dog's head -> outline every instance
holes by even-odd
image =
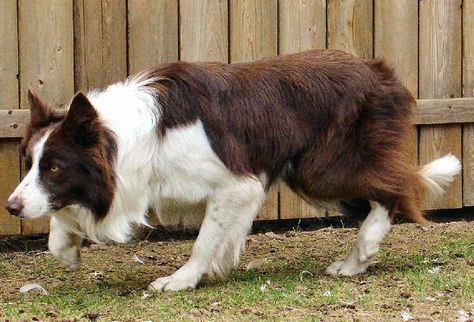
[[[67,113],[62,113],[46,105],[33,93],[29,92],[28,97],[31,108],[31,117],[24,137],[21,144],[21,152],[25,162],[27,174],[9,198],[6,207],[11,214],[23,218],[36,218],[72,205],[77,205],[87,208],[98,218],[102,218],[108,211],[112,202],[115,184],[113,172],[113,162],[116,152],[116,145],[113,135],[102,123],[96,110],[86,96],[81,93],[76,94],[72,100]]]

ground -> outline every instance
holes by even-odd
[[[195,291],[150,295],[144,291],[151,280],[171,273],[186,261],[190,253],[193,240],[189,235],[156,232],[151,239],[124,245],[110,245],[106,247],[89,246],[82,248],[83,264],[79,271],[67,272],[43,249],[44,238],[36,242],[11,239],[0,243],[0,320],[85,320],[110,321],[206,320],[243,321],[257,320],[362,321],[472,321],[474,317],[474,221],[472,216],[465,216],[452,223],[439,223],[426,228],[407,223],[395,225],[384,242],[376,263],[362,276],[347,278],[333,278],[324,274],[324,270],[331,262],[343,258],[354,244],[356,235],[355,228],[328,227],[327,223],[305,226],[297,222],[277,228],[281,224],[257,225],[257,233],[249,236],[247,250],[239,267],[222,280],[205,279]],[[22,295],[18,288],[28,283],[38,283],[48,291],[46,296],[34,290]]]

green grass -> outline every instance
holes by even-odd
[[[378,258],[379,262],[366,275],[350,278],[334,278],[324,275],[324,268],[339,255],[334,248],[338,241],[352,241],[356,232],[346,229],[297,233],[283,241],[268,240],[263,236],[257,236],[244,260],[244,264],[257,256],[267,256],[269,247],[280,247],[264,266],[247,271],[242,266],[222,280],[205,279],[195,292],[160,293],[143,299],[143,291],[152,279],[158,277],[153,264],[140,265],[131,261],[131,254],[143,248],[138,246],[114,246],[106,251],[86,253],[85,265],[79,272],[67,273],[47,254],[39,255],[20,253],[10,255],[0,254],[0,278],[6,278],[12,285],[0,284],[0,317],[13,320],[75,318],[86,320],[97,317],[99,321],[118,320],[257,320],[305,320],[309,321],[358,319],[363,320],[391,319],[401,321],[400,312],[408,308],[414,317],[420,318],[433,316],[438,319],[455,320],[458,309],[474,311],[474,267],[468,262],[474,258],[472,231],[474,224],[465,224],[463,233],[453,228],[438,237],[439,230],[422,234],[425,236],[412,244],[407,243],[403,232],[409,226],[414,235],[417,229],[407,225],[404,229],[396,228]],[[31,280],[38,281],[49,291],[49,295],[19,294],[16,288]],[[189,251],[191,245],[191,241],[168,244],[156,250],[152,242],[145,247],[150,252],[163,252],[170,246],[178,253]],[[321,254],[311,254],[305,245],[315,245],[326,236],[328,243],[321,246]],[[90,276],[96,270],[103,271],[103,278],[95,279]],[[350,249],[350,245],[343,244],[344,253]],[[169,274],[174,269],[166,268]],[[287,244],[296,245],[288,249]],[[301,274],[305,270],[312,274]]]

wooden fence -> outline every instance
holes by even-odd
[[[366,58],[383,57],[392,65],[403,82],[420,101],[414,120],[418,127],[407,144],[412,147],[414,159],[423,164],[450,152],[463,160],[463,176],[456,180],[443,198],[427,201],[425,209],[457,208],[474,205],[474,124],[466,124],[474,121],[474,100],[460,97],[474,97],[474,0],[207,0],[0,0],[0,9],[0,126],[0,203],[4,203],[24,173],[18,149],[18,143],[28,116],[26,94],[30,88],[59,108],[65,105],[76,90],[102,87],[152,65],[174,60],[239,62],[255,60],[262,57],[301,51],[312,48],[339,48]],[[312,209],[284,187],[272,192],[259,218],[268,219],[325,216],[325,211]],[[41,233],[47,231],[47,221],[22,221],[12,218],[2,209],[0,213],[0,235]]]

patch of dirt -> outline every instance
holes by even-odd
[[[249,282],[243,273],[250,269],[262,278],[260,291],[277,292],[287,287],[276,276],[287,270],[289,276],[296,270],[293,295],[302,297],[301,301],[273,308],[244,306],[227,310],[217,299],[210,300],[206,307],[192,308],[180,313],[186,318],[206,320],[212,317],[227,320],[242,319],[246,320],[267,319],[298,320],[303,317],[317,317],[327,321],[340,320],[378,320],[383,319],[403,321],[403,313],[410,320],[446,319],[455,320],[464,312],[467,321],[474,317],[474,298],[464,298],[457,302],[456,284],[429,295],[424,294],[416,279],[410,280],[413,268],[430,261],[428,275],[442,271],[462,269],[467,275],[460,283],[470,283],[474,286],[474,258],[469,258],[455,247],[448,249],[450,241],[469,240],[474,248],[474,222],[470,216],[462,215],[456,222],[435,224],[426,228],[407,223],[395,225],[384,242],[380,262],[370,268],[368,274],[346,279],[336,279],[324,275],[324,269],[333,261],[343,259],[355,242],[357,229],[328,227],[328,222],[314,220],[294,221],[290,223],[258,223],[248,238],[246,251],[232,281],[233,285]],[[72,295],[70,300],[96,292],[98,288],[110,296],[126,299],[139,296],[149,283],[158,277],[169,275],[186,262],[191,252],[195,232],[179,233],[159,230],[152,233],[148,240],[138,241],[125,245],[86,245],[82,250],[82,268],[76,272],[66,272],[44,247],[41,237],[35,240],[35,250],[23,251],[11,251],[14,240],[10,239],[1,245],[7,245],[0,256],[0,299],[5,303],[20,303],[34,300],[35,294],[20,294],[17,289],[28,283],[38,283],[51,293],[60,292]],[[221,280],[205,279],[201,289],[184,297],[196,301],[214,289],[225,291],[230,283],[229,279]],[[91,311],[81,313],[89,320],[113,319],[113,309],[99,306]],[[323,302],[312,302],[311,297],[333,297],[323,289],[328,285],[333,285],[335,279],[339,284],[334,284],[345,297]],[[50,307],[43,314],[51,319],[62,316],[61,308]],[[330,225],[341,226],[341,221],[332,220]],[[0,305],[0,318],[6,308]],[[308,261],[309,270],[303,270]],[[419,263],[409,260],[419,258]],[[168,302],[176,299],[167,297]]]

